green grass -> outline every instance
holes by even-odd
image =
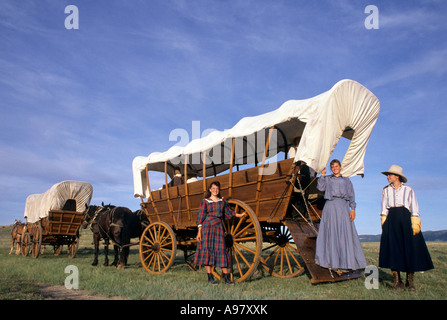
[[[380,281],[378,290],[366,289],[364,276],[358,279],[334,283],[312,285],[308,273],[295,278],[287,279],[277,278],[267,274],[260,268],[249,281],[230,286],[220,284],[214,287],[207,285],[206,273],[191,271],[183,261],[183,254],[180,250],[172,268],[163,274],[155,275],[150,274],[141,267],[138,254],[138,247],[132,247],[129,259],[129,266],[123,270],[103,266],[104,256],[101,248],[98,267],[91,266],[93,255],[92,237],[90,230],[82,231],[79,251],[74,259],[67,258],[66,246],[59,257],[52,256],[52,246],[47,246],[46,252],[37,258],[8,255],[10,247],[10,227],[0,227],[0,299],[43,299],[38,293],[37,283],[63,285],[68,274],[63,272],[68,265],[75,265],[79,271],[79,289],[103,296],[119,296],[127,299],[172,300],[240,300],[336,300],[340,299],[357,300],[422,300],[427,299],[446,300],[447,279],[445,275],[447,270],[447,243],[427,243],[436,269],[415,275],[416,292],[412,292],[405,290],[397,292],[390,289],[392,279],[390,270],[385,269],[379,271]],[[364,251],[368,264],[377,266],[379,243],[363,243]],[[113,250],[110,250],[109,259],[113,261]]]

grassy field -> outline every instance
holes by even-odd
[[[98,267],[91,266],[93,251],[91,232],[87,230],[82,231],[79,251],[74,259],[67,258],[66,247],[58,258],[52,255],[52,247],[47,247],[47,251],[37,258],[8,255],[10,247],[10,227],[0,227],[0,299],[6,300],[19,299],[42,299],[37,284],[43,283],[57,285],[64,285],[65,279],[69,274],[64,269],[71,264],[79,269],[79,289],[107,297],[117,296],[133,300],[285,300],[437,300],[445,300],[447,296],[447,243],[428,242],[428,246],[436,269],[415,275],[416,292],[405,290],[396,292],[390,289],[392,279],[390,270],[379,270],[379,289],[369,289],[365,288],[365,277],[343,282],[311,285],[307,272],[297,278],[285,279],[277,278],[267,274],[261,269],[248,281],[231,286],[220,284],[214,287],[207,285],[205,272],[192,272],[183,261],[183,253],[179,249],[177,259],[169,271],[159,275],[151,275],[141,267],[137,247],[132,247],[129,259],[129,266],[123,270],[103,266],[104,256],[101,249]],[[363,243],[364,252],[369,265],[378,265],[378,243]],[[112,254],[108,257],[113,260]]]

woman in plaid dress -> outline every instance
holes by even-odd
[[[230,279],[228,272],[229,263],[229,259],[225,244],[225,233],[222,223],[224,218],[230,219],[234,216],[241,218],[246,216],[246,212],[240,213],[236,213],[230,209],[227,202],[223,200],[220,194],[220,182],[212,182],[207,193],[200,206],[197,219],[198,228],[197,241],[197,247],[194,264],[199,265],[204,265],[208,275],[208,282],[213,285],[217,284],[214,279],[212,273],[212,266],[216,266],[221,267],[224,274],[225,283],[234,284]]]

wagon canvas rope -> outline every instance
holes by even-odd
[[[309,208],[307,202],[305,198],[305,193],[304,195],[305,189],[303,191],[301,184],[300,179],[295,179],[297,180],[300,188],[300,192],[303,198],[304,202],[307,212],[309,219],[306,219],[301,212],[297,209],[293,203],[292,204],[293,207],[299,214],[307,223],[314,231],[316,235],[318,235],[318,231],[317,230],[313,224],[311,218],[310,220],[310,215]],[[311,184],[309,184],[306,188],[310,185]],[[313,180],[312,181],[313,183]]]
[[[305,189],[303,190],[300,180],[301,179],[297,179],[298,181],[299,186],[300,188],[300,192],[303,198],[306,209],[309,219],[310,219],[310,214],[307,202],[305,196]],[[310,184],[306,187],[307,190],[307,188]]]
[[[314,231],[316,236],[317,234],[318,236],[318,232],[313,224],[314,223],[309,222],[308,219],[306,219],[300,211],[292,204],[293,207],[306,222]]]

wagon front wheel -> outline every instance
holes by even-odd
[[[29,233],[27,229],[25,229],[22,234],[21,239],[21,253],[24,257],[28,255],[30,251],[31,246],[31,242]]]
[[[262,249],[262,231],[257,217],[252,209],[242,201],[232,199],[227,202],[234,212],[238,213],[247,212],[247,217],[241,219],[234,217],[230,220],[225,220],[224,226],[226,237],[225,241],[231,264],[230,271],[234,281],[241,282],[250,278],[257,269],[261,257]]]
[[[139,253],[141,262],[146,271],[156,274],[166,272],[172,265],[176,256],[177,246],[177,242],[175,234],[171,227],[166,222],[159,221],[150,225],[144,230],[140,240]]]
[[[40,224],[40,223],[35,226],[34,227],[32,239],[32,254],[34,258],[36,258],[40,255],[42,240],[42,228]]]

